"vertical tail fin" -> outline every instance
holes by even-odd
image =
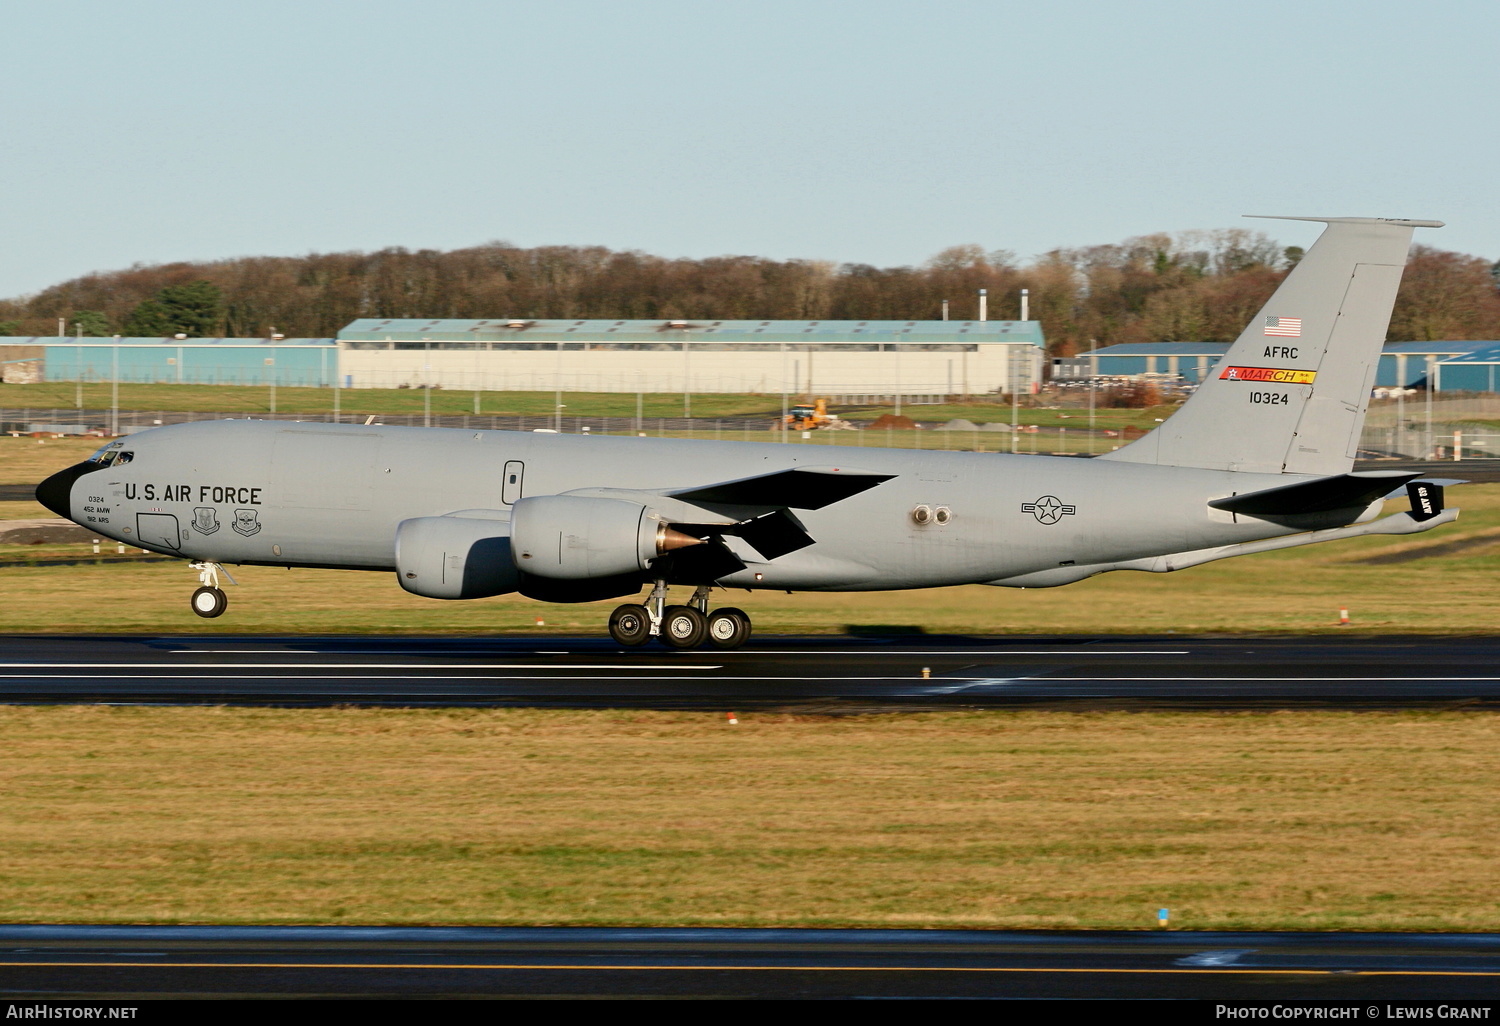
[[[1443,222],[1364,218],[1288,218],[1327,222],[1327,228],[1184,406],[1148,436],[1099,458],[1141,463],[1265,473],[1342,474],[1351,470],[1375,374],[1414,227],[1441,227]]]

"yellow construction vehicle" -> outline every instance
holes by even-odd
[[[838,422],[839,418],[835,415],[829,415],[826,408],[827,400],[819,397],[811,404],[801,404],[791,407],[785,418],[785,424],[788,429],[803,430],[828,427]]]

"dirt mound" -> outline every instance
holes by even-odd
[[[891,414],[884,414],[870,424],[871,429],[886,429],[913,430],[917,428],[916,423],[908,417]]]

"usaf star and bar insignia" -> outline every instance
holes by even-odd
[[[1057,497],[1050,495],[1045,495],[1034,502],[1028,502],[1021,505],[1021,512],[1033,514],[1039,523],[1046,525],[1056,524],[1065,516],[1077,514],[1077,506],[1062,503]]]

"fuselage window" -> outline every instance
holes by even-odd
[[[508,461],[504,467],[502,482],[502,490],[501,500],[503,504],[512,505],[522,497],[523,487],[524,463],[520,461]]]

